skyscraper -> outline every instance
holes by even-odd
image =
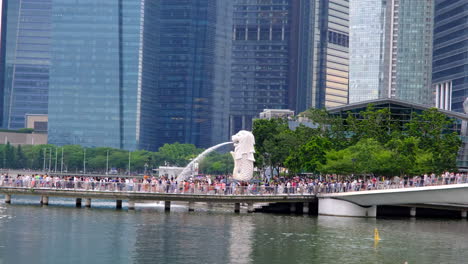
[[[431,84],[432,37],[434,0],[389,0],[370,1],[362,0],[350,0],[350,92],[349,99],[350,103],[379,98],[396,98],[402,100],[429,105],[433,104]]]
[[[234,133],[241,129],[251,129],[253,118],[266,108],[275,109],[290,109],[301,112],[311,107],[335,106],[347,103],[348,92],[348,0],[321,0],[317,1],[299,0],[256,0],[252,1],[234,0],[233,50],[230,131]]]
[[[156,146],[160,146],[166,143],[191,143],[201,147],[206,147],[229,140],[228,131],[231,54],[232,0],[160,0],[159,6],[158,40],[156,57],[158,62],[155,107]]]
[[[2,24],[2,62],[1,77],[4,96],[3,99],[3,127],[12,129],[16,129],[25,127],[25,114],[47,114],[48,91],[50,70],[51,10],[52,0],[4,0],[2,9],[3,13]]]
[[[155,14],[158,2],[154,1],[118,0],[101,0],[99,1],[54,1],[51,10],[52,15],[50,36],[51,50],[51,63],[49,85],[49,142],[56,145],[77,144],[90,147],[103,146],[133,150],[139,148],[154,149],[155,131],[151,117],[156,113],[154,108],[154,85],[156,77],[154,73],[154,53],[156,38],[154,28],[156,21]]]
[[[434,44],[433,59],[433,73],[432,80],[435,91],[435,101],[436,107],[447,110],[451,110],[459,112],[463,112],[463,102],[468,96],[468,2],[464,0],[435,0]]]
[[[293,9],[298,8],[297,1],[252,1],[234,0],[233,52],[231,86],[231,99],[230,133],[233,134],[242,129],[252,130],[252,119],[265,109],[285,109],[289,107],[288,96],[291,78],[290,70],[294,51],[292,47],[294,45],[293,38],[294,30],[291,25],[293,18]]]

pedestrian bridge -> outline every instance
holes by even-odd
[[[459,209],[462,208],[462,216],[466,217],[466,209],[468,209],[468,182],[461,184],[456,184],[432,186],[391,189],[350,192],[326,193],[321,193],[316,196],[319,198],[319,214],[326,215],[349,216],[359,216],[376,217],[376,206],[389,205],[424,205],[424,207],[432,207],[437,208],[444,207],[448,208],[451,207]]]
[[[165,201],[165,211],[170,211],[171,202],[187,202],[189,211],[193,211],[196,202],[211,203],[229,203],[234,205],[234,212],[240,212],[240,204],[247,204],[247,212],[254,212],[254,203],[289,203],[294,210],[299,203],[303,213],[309,213],[309,204],[315,201],[315,195],[307,192],[283,194],[273,193],[262,190],[243,190],[239,188],[234,191],[230,191],[214,193],[213,191],[206,191],[202,193],[180,192],[160,192],[142,188],[130,191],[116,187],[109,188],[115,185],[114,183],[108,183],[104,186],[96,186],[90,189],[90,185],[83,185],[75,183],[72,187],[64,185],[60,188],[54,187],[22,187],[10,186],[4,183],[0,187],[0,194],[5,194],[5,203],[11,203],[13,195],[31,195],[40,197],[40,204],[45,205],[49,205],[49,197],[59,197],[76,198],[76,206],[80,208],[84,198],[86,207],[91,207],[91,199],[104,199],[116,201],[116,208],[121,209],[123,200],[128,200],[128,210],[135,209],[135,202],[154,201]]]

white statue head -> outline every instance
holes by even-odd
[[[466,98],[465,99],[463,103],[463,109],[465,114],[468,114],[468,97]]]
[[[255,141],[253,134],[249,131],[241,130],[236,134],[232,136],[232,141],[234,144],[235,149],[231,154],[234,160],[233,179],[240,181],[247,181],[253,178],[254,164],[255,159],[254,156],[255,151],[254,147]]]
[[[255,161],[253,154],[255,153],[254,145],[255,143],[255,139],[253,134],[249,131],[242,130],[237,133],[238,134],[233,135],[231,139],[234,144],[235,148],[234,152],[235,154],[235,159],[241,159],[243,154],[247,154],[247,159],[253,161]]]

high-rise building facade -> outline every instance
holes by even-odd
[[[48,94],[49,79],[51,60],[50,62],[51,26],[51,12],[52,0],[4,0],[2,4],[3,5],[2,30],[2,62],[1,75],[3,98],[2,106],[3,118],[3,127],[11,129],[25,128],[25,118],[26,114],[47,114]]]
[[[234,0],[233,51],[231,86],[231,114],[230,119],[231,135],[242,129],[252,130],[252,119],[265,109],[288,109],[288,95],[290,88],[290,70],[292,62],[290,58],[293,51],[291,47],[292,43],[292,14],[296,1],[256,1]]]
[[[155,113],[154,100],[154,86],[156,77],[153,68],[154,50],[157,39],[155,28],[156,22],[155,12],[157,7],[157,1],[127,0],[101,0],[99,1],[54,1],[51,10],[52,15],[50,35],[51,49],[51,64],[49,82],[49,142],[56,145],[77,144],[90,147],[103,146],[133,150],[139,148],[154,149],[155,131],[152,117]]]
[[[459,112],[463,112],[463,102],[468,96],[468,2],[464,0],[435,0],[435,7],[434,36],[433,64],[433,74],[432,79],[435,96],[435,103],[436,107],[447,110],[451,110]]]
[[[297,25],[293,26],[298,29],[296,37],[298,42],[294,47],[298,49],[293,60],[298,63],[293,71],[296,75],[293,79],[296,88],[291,91],[293,91],[292,102],[293,107],[298,113],[312,107],[317,108],[340,106],[348,103],[348,79],[349,57],[348,53],[349,41],[349,4],[348,0],[327,0],[313,1],[301,0],[297,13]]]
[[[230,72],[231,62],[232,0],[159,0],[158,26],[159,36],[156,56],[158,61],[157,72],[158,78],[156,88],[155,113],[156,145],[160,146],[166,143],[191,143],[201,147],[208,147],[228,140]]]
[[[395,98],[411,102],[429,105],[433,105],[433,93],[431,88],[432,60],[432,53],[434,0],[384,0],[374,1],[350,0],[350,92],[349,99],[351,103],[379,98]]]
[[[311,107],[335,106],[346,104],[348,99],[348,0],[321,0],[317,1],[299,0],[234,0],[233,51],[231,101],[230,132],[234,133],[241,129],[252,129],[252,119],[265,109],[290,109],[301,112]]]

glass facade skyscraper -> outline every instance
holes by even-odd
[[[155,77],[153,69],[154,50],[157,37],[154,32],[156,1],[116,0],[101,0],[99,1],[54,1],[51,10],[52,15],[51,42],[51,64],[49,84],[49,142],[56,145],[77,144],[90,147],[103,146],[133,150],[139,148],[154,149],[155,130],[151,121],[154,114],[154,85]]]
[[[288,95],[290,88],[290,70],[292,62],[291,57],[293,52],[291,30],[292,31],[293,8],[297,8],[296,1],[260,1],[234,0],[233,52],[232,74],[231,83],[231,115],[230,119],[231,135],[242,129],[252,130],[252,119],[265,109],[288,109]]]
[[[434,44],[433,59],[433,75],[432,80],[435,91],[435,97],[436,107],[459,112],[463,112],[463,102],[468,96],[468,2],[464,0],[435,0]]]
[[[311,107],[335,106],[346,104],[348,96],[348,0],[322,0],[318,1],[296,0],[234,0],[233,51],[230,132],[234,133],[241,129],[251,129],[253,117],[257,116],[264,109],[290,109],[301,112]]]
[[[431,87],[432,62],[432,40],[434,0],[389,0],[374,1],[350,0],[350,25],[351,31],[350,48],[350,94],[349,98],[351,103],[379,98],[395,98],[406,101],[428,105],[433,105],[433,95]]]
[[[348,54],[349,44],[349,0],[328,0],[322,2],[323,5],[320,11],[322,13],[321,38],[322,47],[321,48],[321,59],[319,63],[320,70],[323,71],[320,77],[319,82],[320,99],[318,107],[334,107],[344,105],[348,103],[348,84],[349,58]]]
[[[377,0],[351,0],[350,7],[350,63],[349,82],[350,88],[349,95],[350,103],[376,99],[381,97],[381,87],[383,87],[384,71],[383,57],[385,53],[385,29],[386,5],[383,1]]]
[[[229,97],[231,57],[232,5],[232,0],[160,0],[158,29],[160,38],[158,43],[156,56],[158,61],[157,72],[158,78],[156,88],[155,113],[156,145],[160,146],[166,143],[191,143],[201,147],[207,147],[229,140],[228,132],[229,116]]]
[[[2,40],[3,66],[2,73],[4,98],[3,103],[3,127],[11,129],[16,129],[25,127],[25,114],[47,114],[48,91],[50,70],[51,16],[52,0],[4,0],[3,16],[4,16],[2,28],[2,34],[7,38]]]

